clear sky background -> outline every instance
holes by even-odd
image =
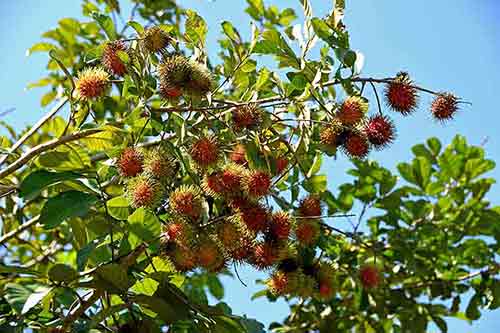
[[[397,162],[411,159],[411,146],[435,135],[447,144],[457,133],[464,134],[471,143],[479,144],[487,139],[485,146],[489,158],[500,162],[499,98],[500,80],[500,1],[494,0],[363,0],[353,1],[347,0],[346,22],[351,35],[352,47],[366,55],[365,76],[391,77],[400,70],[407,70],[419,84],[435,90],[450,90],[473,104],[465,107],[456,120],[444,126],[433,121],[428,112],[429,100],[425,95],[421,100],[420,113],[404,119],[396,117],[399,135],[398,139],[390,149],[374,153],[369,157],[378,160],[385,166],[394,169]],[[25,54],[26,49],[39,40],[41,33],[56,25],[61,17],[81,17],[79,0],[0,0],[0,113],[11,108],[16,110],[1,118],[19,129],[34,122],[46,111],[38,105],[44,89],[25,91],[26,83],[35,81],[43,75],[47,54],[36,54],[28,58]],[[236,280],[226,278],[226,300],[237,313],[257,318],[267,324],[284,317],[289,307],[283,302],[270,304],[263,300],[250,301],[251,294],[261,289],[252,282],[265,276],[248,269],[240,269],[240,276],[249,284],[247,289]],[[249,38],[249,18],[243,11],[246,5],[244,0],[179,0],[181,6],[197,10],[208,21],[210,54],[214,60],[216,53],[216,39],[220,32],[220,21],[229,20]],[[457,320],[449,320],[449,332],[458,333],[472,332],[497,333],[500,326],[500,311],[484,313],[480,321],[472,326]],[[343,157],[328,163],[324,169],[328,173],[332,190],[347,179],[345,172],[350,163]],[[322,16],[330,9],[331,1],[311,0],[316,16]],[[282,7],[294,7],[300,14],[299,0],[266,0]],[[500,204],[500,188],[495,184],[489,197],[493,203]],[[338,220],[338,228],[350,228],[347,222]],[[500,168],[489,175],[500,180]],[[434,327],[429,332],[438,332]]]

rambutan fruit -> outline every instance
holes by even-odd
[[[253,253],[254,243],[251,239],[245,236],[242,236],[239,240],[236,246],[227,249],[228,251],[229,257],[233,260],[237,262],[248,260],[252,254]]]
[[[380,282],[380,275],[378,270],[375,266],[371,265],[366,265],[361,268],[359,273],[362,284],[365,288],[374,288],[378,286]]]
[[[80,72],[76,84],[76,89],[78,94],[80,98],[87,100],[98,98],[103,96],[109,83],[109,75],[104,69],[100,68],[87,68]]]
[[[352,158],[363,159],[368,155],[370,147],[369,148],[369,143],[366,137],[360,133],[355,132],[351,131],[347,136],[343,146],[345,154]]]
[[[167,86],[161,83],[160,82],[159,92],[161,97],[162,97],[167,100],[176,99],[182,96],[183,92],[181,88],[173,86]]]
[[[302,220],[297,223],[295,230],[295,235],[297,240],[300,244],[304,246],[308,246],[314,244],[318,238],[320,234],[320,226],[317,220]]]
[[[268,225],[269,213],[267,209],[263,207],[259,204],[249,204],[240,209],[240,216],[242,221],[247,228],[251,231],[255,233],[266,230]]]
[[[246,173],[242,181],[243,188],[248,195],[253,198],[259,198],[264,196],[268,194],[271,186],[271,179],[270,175],[266,172],[258,170],[254,170]]]
[[[337,116],[341,123],[345,125],[350,126],[354,125],[360,122],[364,117],[368,110],[368,104],[365,99],[359,96],[350,96],[343,102],[337,115]]]
[[[340,133],[335,127],[329,125],[321,128],[320,137],[320,143],[325,146],[332,148],[336,148],[338,144],[338,137]]]
[[[363,129],[363,131],[366,136],[368,140],[376,149],[380,149],[384,148],[394,141],[395,137],[395,127],[393,121],[387,117],[382,115],[377,115],[370,118],[366,123]]]
[[[200,96],[204,95],[209,92],[212,88],[214,84],[213,78],[211,73],[207,69],[207,68],[199,63],[189,59],[190,69],[190,77],[186,84],[185,88],[190,95],[196,96]]]
[[[151,209],[158,207],[161,202],[164,191],[160,183],[153,179],[149,177],[145,176],[139,176],[130,180],[127,185],[126,195],[130,203],[133,208],[138,208],[142,207],[146,208]]]
[[[272,266],[276,263],[279,258],[279,252],[277,248],[271,243],[266,242],[262,242],[255,245],[253,253],[252,263],[254,264],[256,268],[261,269],[266,269]]]
[[[161,95],[166,98],[171,98],[178,97],[182,94],[182,90],[190,79],[190,74],[191,72],[189,60],[183,56],[179,55],[172,56],[166,57],[159,64],[157,69],[159,74],[160,90]]]
[[[127,69],[126,64],[121,60],[119,52],[127,53],[127,48],[126,44],[122,41],[113,41],[106,43],[104,48],[101,61],[104,67],[111,73],[118,76],[123,76],[127,73]]]
[[[321,201],[318,195],[316,195],[312,194],[302,199],[300,202],[298,210],[298,215],[302,217],[319,218],[322,214],[322,206]]]
[[[454,95],[450,93],[441,93],[436,96],[431,106],[431,111],[435,119],[441,121],[445,121],[453,118],[458,110],[458,102],[459,104],[458,98]]]
[[[287,273],[280,271],[276,271],[267,282],[268,287],[273,294],[279,296],[284,295],[288,293],[289,281]]]
[[[232,109],[232,119],[236,130],[248,129],[252,129],[256,128],[261,124],[263,112],[261,108],[256,104],[245,104],[247,105],[238,106]]]
[[[305,274],[300,270],[295,271],[297,272],[289,273],[288,276],[289,292],[294,295],[306,298],[313,296],[317,288],[318,284],[314,277]]]
[[[194,162],[200,167],[205,168],[216,164],[220,156],[220,152],[219,145],[215,137],[211,136],[206,136],[208,137],[203,137],[195,141],[192,145],[190,151],[190,155]]]
[[[170,206],[173,212],[183,216],[189,217],[196,220],[200,217],[202,211],[203,203],[203,198],[201,192],[195,187],[191,185],[182,185],[179,187],[170,194],[169,201]]]
[[[143,153],[139,150],[133,147],[126,147],[123,151],[117,161],[116,165],[121,176],[124,177],[133,177],[139,175],[143,170],[143,162],[144,158]]]
[[[331,283],[331,281],[327,280],[323,280],[319,282],[319,289],[318,293],[320,298],[324,300],[328,300],[332,299],[335,294],[334,289]]]
[[[178,221],[173,221],[166,225],[163,229],[162,242],[174,242],[181,245],[188,246],[191,244],[195,234],[193,228],[189,224],[182,220],[176,220]]]
[[[230,160],[235,163],[240,165],[244,165],[247,163],[246,156],[246,150],[244,145],[239,144],[237,145],[236,145],[233,151],[230,156]]]
[[[154,148],[146,152],[144,159],[144,172],[148,175],[156,179],[160,180],[164,180],[171,181],[176,171],[176,166],[175,161],[165,149],[158,147],[159,148]]]
[[[393,110],[402,114],[403,115],[408,115],[413,112],[416,108],[418,103],[418,96],[417,89],[413,85],[413,83],[409,76],[407,72],[401,72],[397,74],[396,78],[386,85],[385,96],[388,104]]]
[[[288,239],[292,225],[290,215],[286,212],[282,211],[278,211],[271,216],[269,230],[273,237],[278,240],[284,240]]]
[[[212,197],[217,198],[219,198],[224,193],[225,189],[224,185],[221,178],[220,172],[216,172],[209,175],[205,175],[205,176],[202,183],[202,187],[206,193]]]
[[[236,225],[230,220],[226,220],[222,223],[219,223],[217,227],[217,237],[221,243],[224,248],[227,249],[237,248],[241,239],[243,235],[237,225]]]
[[[144,32],[140,43],[142,48],[147,51],[151,53],[157,53],[165,50],[170,43],[171,39],[168,33],[161,28],[157,26],[152,26],[154,27],[147,28]]]
[[[187,272],[195,268],[197,263],[197,258],[195,253],[189,247],[176,244],[173,248],[169,253],[169,257],[174,266],[178,271],[183,272]]]
[[[215,242],[209,239],[201,240],[197,248],[196,252],[198,264],[202,267],[210,271],[219,270],[220,266],[224,261],[224,258],[220,249]]]

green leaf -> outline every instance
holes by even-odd
[[[45,229],[51,229],[56,227],[68,218],[75,217],[82,217],[87,215],[92,205],[96,203],[98,199],[93,195],[77,191],[68,191],[60,193],[56,196],[51,198],[47,201],[42,209],[40,216],[39,223],[43,225]]]
[[[44,286],[39,286],[35,291],[35,292],[30,295],[23,306],[21,313],[22,314],[24,315],[37,305],[51,292],[52,288]]]
[[[439,155],[442,146],[438,138],[432,137],[427,140],[427,144],[431,151],[435,156]]]
[[[224,296],[224,288],[218,277],[214,275],[210,275],[208,278],[208,287],[210,292],[217,300],[221,300]]]
[[[22,313],[23,308],[27,300],[31,295],[39,286],[35,284],[28,284],[6,283],[4,290],[4,296],[7,301],[11,306],[18,314]]]
[[[77,257],[76,259],[78,272],[84,270],[88,260],[91,255],[96,248],[98,242],[97,241],[93,241],[89,243],[88,243],[77,252]]]
[[[481,314],[478,308],[480,306],[481,300],[481,295],[477,293],[470,300],[465,313],[466,317],[471,320],[476,320],[480,318]]]
[[[34,44],[31,48],[29,48],[26,52],[26,56],[30,56],[32,54],[36,52],[47,52],[53,49],[54,49],[58,48],[54,45],[50,43],[46,42],[42,42]]]
[[[235,28],[231,23],[227,21],[223,21],[221,24],[223,30],[227,37],[232,41],[237,44],[240,44],[241,42],[241,38],[238,32]]]
[[[112,263],[107,265],[101,266],[96,270],[96,275],[98,279],[98,282],[102,289],[107,290],[113,293],[121,293],[127,291],[131,284],[131,282],[126,271],[121,265]]]
[[[133,291],[139,294],[145,294],[143,295],[153,296],[157,289],[159,285],[159,282],[158,282],[153,279],[149,278],[145,278],[141,280],[136,282],[135,285],[130,289]]]
[[[130,26],[140,35],[144,32],[144,27],[139,23],[135,21],[129,21],[127,24]]]
[[[307,179],[302,182],[302,185],[308,192],[313,193],[320,193],[326,191],[327,187],[327,176],[325,175],[315,175]]]
[[[185,314],[184,309],[179,309],[173,306],[166,300],[162,298],[153,296],[143,295],[137,295],[129,298],[134,302],[137,303],[146,308],[157,314],[166,324],[170,324],[174,323],[179,320],[185,319]]]
[[[423,157],[417,157],[413,162],[413,172],[416,180],[416,184],[420,186],[424,190],[430,181],[430,178],[432,170],[432,167],[428,159]]]
[[[186,40],[192,47],[201,45],[203,47],[205,44],[206,35],[208,31],[208,27],[202,17],[198,15],[195,11],[191,10],[186,10],[187,17],[185,27],[185,32],[184,36]]]
[[[49,279],[55,282],[62,282],[69,283],[73,281],[78,277],[78,273],[71,267],[67,265],[63,264],[55,264],[55,265],[51,267],[48,273],[48,275]]]
[[[114,25],[113,20],[107,15],[102,14],[98,12],[92,12],[92,17],[99,25],[104,31],[106,34],[109,40],[114,40],[118,37],[117,36]]]
[[[161,230],[161,224],[159,220],[154,213],[144,208],[138,208],[133,214],[129,216],[128,221],[130,224],[130,228],[132,232],[142,240],[148,242],[153,240],[160,234]]]
[[[118,220],[127,220],[129,216],[129,210],[130,212],[128,200],[123,196],[118,196],[107,201],[107,205],[109,213],[112,217]]]
[[[71,172],[58,172],[60,173],[45,171],[47,170],[36,170],[28,175],[22,182],[19,187],[19,196],[26,200],[30,200],[34,198],[46,187],[50,185],[56,184],[62,181],[69,180],[73,180],[82,177],[79,174]]]
[[[42,96],[40,103],[40,104],[42,107],[46,107],[48,105],[53,102],[57,95],[57,92],[55,91],[50,91],[48,92]]]
[[[4,273],[5,274],[10,274],[15,273],[22,274],[37,275],[41,273],[29,268],[17,266],[12,266],[1,264],[0,265],[0,274]]]

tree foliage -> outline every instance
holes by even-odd
[[[486,196],[494,181],[484,175],[495,166],[480,147],[470,145],[459,135],[446,147],[435,137],[413,147],[414,159],[397,165],[397,174],[366,158],[371,149],[386,149],[395,138],[395,125],[383,109],[382,96],[395,115],[407,116],[417,109],[418,95],[425,92],[434,98],[430,111],[439,122],[451,120],[462,101],[454,95],[416,86],[405,72],[383,79],[361,77],[364,56],[349,46],[349,34],[343,22],[344,2],[337,0],[328,16],[314,18],[309,0],[300,0],[304,13],[265,4],[262,0],[247,0],[247,12],[251,20],[251,36],[246,39],[230,21],[221,22],[218,59],[208,59],[206,38],[209,27],[198,12],[180,7],[172,0],[134,0],[130,20],[122,26],[116,18],[122,14],[119,0],[82,0],[83,21],[65,17],[27,52],[47,52],[47,76],[28,86],[47,88],[40,105],[53,107],[36,125],[19,133],[3,122],[10,135],[0,137],[0,215],[2,219],[0,282],[0,331],[21,332],[28,328],[40,332],[158,332],[167,327],[169,332],[264,332],[264,326],[255,319],[234,315],[228,303],[209,304],[209,295],[221,302],[225,295],[220,275],[237,273],[237,265],[251,265],[270,274],[255,297],[289,300],[290,315],[268,328],[274,332],[425,332],[431,321],[446,333],[445,317],[478,320],[482,309],[496,309],[500,304],[498,248],[500,207],[492,207]],[[331,157],[352,159],[351,182],[329,186],[323,163]],[[337,219],[348,219],[352,227],[338,228]],[[375,94],[371,102],[365,97],[368,88]],[[68,106],[67,119],[59,114]]]

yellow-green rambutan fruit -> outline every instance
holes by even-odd
[[[148,52],[152,53],[156,53],[164,51],[168,46],[171,40],[171,38],[167,32],[160,27],[154,26],[149,28],[145,29],[144,33],[142,34],[140,44],[142,48]]]
[[[343,124],[347,126],[352,126],[358,124],[365,116],[368,110],[368,105],[367,101],[363,98],[359,96],[350,96],[343,102],[337,115],[338,120]]]
[[[142,207],[146,208],[151,209],[157,208],[161,203],[164,192],[163,186],[157,181],[152,178],[142,175],[134,178],[129,181],[127,185],[126,192],[126,196],[129,200],[130,204],[133,208],[138,208]]]
[[[166,149],[160,147],[156,147],[149,150],[145,153],[144,160],[144,172],[148,175],[152,177],[161,181],[171,181],[175,174],[177,168],[175,160],[169,153]]]
[[[109,75],[103,68],[97,67],[99,68],[87,68],[80,72],[77,79],[76,86],[76,90],[79,97],[85,100],[95,99],[104,95],[109,84]]]
[[[204,200],[201,191],[197,188],[192,185],[181,185],[170,194],[169,200],[169,204],[172,211],[177,214],[196,220],[201,216],[203,205]]]

